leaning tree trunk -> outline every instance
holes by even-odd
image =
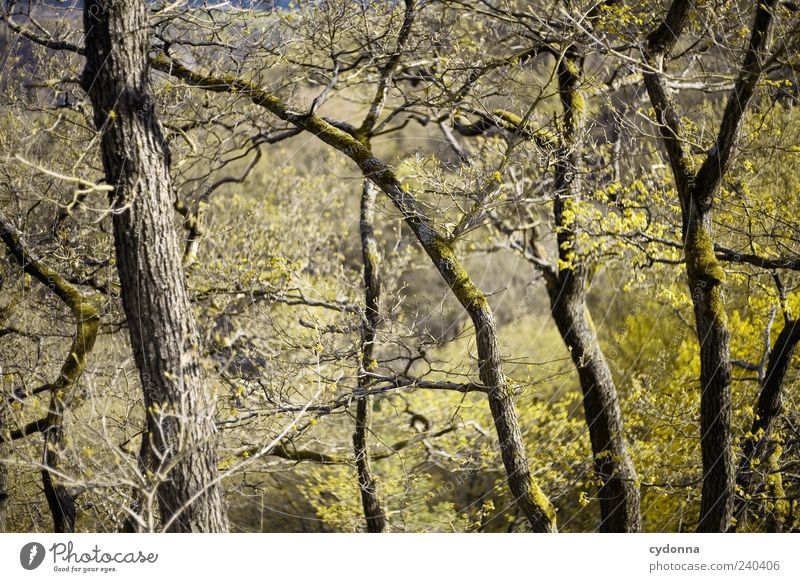
[[[550,291],[553,318],[576,366],[583,395],[583,405],[593,453],[595,473],[600,481],[599,497],[600,503],[600,532],[637,532],[641,530],[640,506],[640,495],[637,476],[624,439],[622,417],[614,381],[598,340],[585,304],[585,298],[562,279],[563,284]]]
[[[5,533],[7,530],[7,515],[9,495],[8,492],[8,473],[5,463],[0,463],[0,533]],[[4,446],[0,444],[0,455],[3,451]],[[2,419],[0,419],[0,430],[2,430]]]
[[[747,497],[754,487],[754,478],[753,463],[765,458],[774,427],[783,410],[785,397],[784,380],[797,345],[800,340],[800,327],[795,320],[789,320],[781,331],[774,346],[770,352],[766,370],[761,385],[761,389],[755,409],[753,422],[747,437],[742,444],[736,477],[737,495],[734,506],[735,524],[733,530],[742,526],[746,518],[747,504]]]
[[[381,285],[379,269],[380,258],[374,232],[375,201],[377,192],[374,186],[369,180],[365,180],[361,199],[360,218],[360,230],[364,268],[365,311],[362,331],[360,371],[358,381],[359,389],[368,389],[369,380],[365,372],[373,367],[374,351],[379,314],[380,290]],[[377,492],[377,484],[372,472],[367,437],[371,427],[371,404],[369,396],[363,396],[358,399],[353,440],[355,457],[363,509],[366,521],[367,531],[371,533],[382,533],[387,525]]]
[[[641,530],[640,495],[637,476],[624,437],[622,416],[614,380],[601,348],[586,305],[588,278],[586,263],[580,258],[574,223],[568,217],[567,208],[581,198],[581,141],[583,102],[580,92],[582,77],[582,56],[569,49],[558,65],[559,92],[563,113],[562,133],[555,175],[554,215],[557,231],[559,267],[546,279],[553,318],[576,366],[583,395],[583,405],[593,453],[595,473],[600,481],[600,532],[636,532]]]
[[[107,181],[114,186],[113,219],[117,265],[131,342],[144,394],[148,428],[153,451],[151,469],[156,476],[159,507],[164,525],[170,531],[220,532],[227,529],[215,449],[214,402],[204,381],[199,354],[199,337],[187,292],[173,217],[173,194],[169,169],[169,153],[154,109],[147,56],[149,47],[148,26],[144,1],[89,0],[85,3],[86,63],[82,84],[92,102],[96,127],[102,134],[102,157]]]

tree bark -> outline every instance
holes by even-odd
[[[698,532],[726,532],[730,526],[735,492],[735,473],[730,422],[731,416],[731,377],[730,342],[723,290],[725,274],[714,252],[712,221],[713,200],[739,138],[744,115],[763,70],[762,60],[768,48],[775,0],[766,0],[757,4],[745,57],[724,111],[716,142],[700,165],[686,151],[683,123],[678,106],[668,92],[663,71],[665,58],[670,54],[689,18],[694,3],[687,0],[674,0],[663,22],[649,35],[645,55],[647,67],[643,69],[644,83],[654,109],[660,133],[674,177],[682,209],[682,229],[687,275],[695,316],[695,325],[700,347],[701,423],[701,443],[703,480]]]
[[[583,405],[593,453],[595,472],[601,483],[600,492],[600,532],[638,532],[641,526],[638,479],[624,439],[623,422],[615,383],[600,345],[587,308],[588,267],[580,256],[573,220],[565,218],[565,211],[581,197],[581,173],[583,100],[580,91],[582,72],[582,56],[569,49],[558,64],[559,92],[563,114],[562,130],[555,175],[554,217],[557,230],[559,265],[552,273],[545,273],[553,318],[576,366],[583,395]]]
[[[9,498],[8,489],[8,472],[5,463],[0,463],[0,533],[5,533],[7,530],[7,515]],[[2,455],[4,446],[0,443],[0,455]],[[4,429],[0,418],[0,430]]]
[[[44,430],[43,463],[43,468],[41,472],[42,482],[45,495],[53,520],[53,532],[58,533],[75,533],[76,511],[75,498],[72,494],[59,480],[55,473],[59,467],[59,461],[66,444],[66,439],[62,423],[58,422]],[[63,414],[63,405],[57,414]]]
[[[381,285],[380,274],[380,257],[374,232],[375,201],[377,192],[375,186],[368,180],[364,180],[360,211],[360,230],[364,271],[365,310],[362,330],[360,371],[358,381],[359,388],[364,389],[368,388],[369,380],[364,371],[372,369],[377,328],[379,321],[379,309]],[[371,533],[382,533],[386,525],[385,515],[378,496],[377,484],[372,471],[367,436],[371,429],[371,401],[367,395],[358,399],[353,442],[360,490],[367,531]]]
[[[688,281],[694,308],[696,329],[700,348],[701,371],[700,376],[701,388],[700,419],[703,478],[700,518],[697,529],[701,532],[724,532],[730,524],[734,491],[734,468],[732,448],[731,415],[731,381],[730,338],[723,294],[724,272],[714,255],[708,214],[696,209],[684,221],[689,224],[684,249],[686,260]]]
[[[637,532],[641,530],[640,497],[637,475],[624,440],[622,417],[614,381],[598,340],[586,306],[584,293],[576,289],[568,280],[579,274],[574,273],[550,291],[552,314],[577,370],[583,395],[583,405],[594,458],[594,471],[602,483],[598,494],[600,501],[600,532]]]
[[[153,458],[151,469],[156,476],[159,507],[164,527],[170,531],[220,532],[227,529],[215,449],[214,401],[204,381],[199,354],[199,337],[186,288],[180,251],[174,225],[172,184],[169,172],[169,153],[154,109],[147,55],[149,48],[148,23],[144,1],[87,0],[84,11],[86,67],[81,81],[93,104],[95,124],[102,137],[101,146],[106,180],[113,185],[113,221],[116,256],[124,309],[143,391]]]
[[[748,436],[742,444],[736,477],[736,481],[738,493],[734,504],[734,516],[736,520],[733,530],[743,525],[746,518],[747,504],[747,497],[754,487],[754,473],[751,465],[756,460],[762,460],[766,455],[768,446],[776,421],[783,412],[785,395],[784,384],[785,376],[800,338],[800,327],[795,320],[789,320],[778,336],[775,345],[770,352],[766,370],[762,382],[758,400],[754,410],[754,419]]]

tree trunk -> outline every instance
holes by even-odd
[[[364,372],[373,367],[374,348],[379,315],[380,289],[381,285],[379,269],[380,258],[374,232],[375,201],[377,192],[374,186],[369,180],[365,180],[361,199],[360,220],[360,230],[364,268],[365,311],[362,331],[360,371],[358,381],[360,390],[368,388],[369,380]],[[382,533],[387,525],[377,492],[377,485],[372,472],[367,437],[371,427],[371,404],[369,396],[363,396],[357,401],[356,425],[353,437],[354,450],[362,502],[368,533]]]
[[[601,519],[599,528],[601,532],[637,532],[641,530],[640,506],[640,495],[637,476],[624,439],[622,418],[614,381],[598,340],[585,304],[585,299],[580,295],[576,296],[568,283],[550,292],[553,317],[576,366],[583,395],[583,405],[593,453],[595,473],[602,483],[599,492]]]
[[[131,342],[144,393],[148,430],[153,451],[151,468],[158,481],[158,501],[164,527],[170,531],[218,532],[227,530],[215,448],[214,401],[205,385],[199,355],[199,336],[188,297],[173,216],[173,194],[169,172],[169,154],[153,104],[147,60],[149,46],[148,25],[144,1],[88,0],[85,5],[86,63],[82,83],[93,104],[95,125],[102,135],[102,156],[107,181],[113,185],[113,222],[117,265]]]
[[[582,78],[582,56],[569,49],[558,65],[559,92],[563,111],[562,135],[555,175],[554,216],[557,232],[559,267],[546,277],[553,318],[576,366],[583,395],[583,405],[593,453],[595,472],[600,481],[600,532],[637,532],[641,530],[640,499],[637,476],[624,439],[622,416],[614,380],[601,348],[586,305],[588,280],[587,266],[578,253],[575,225],[565,217],[567,208],[581,198],[582,132],[583,101],[579,92]]]
[[[715,195],[740,137],[744,115],[764,69],[763,61],[768,51],[775,0],[756,3],[753,24],[744,59],[724,111],[715,143],[700,165],[688,152],[681,113],[667,86],[663,70],[665,60],[675,45],[696,4],[686,0],[673,0],[664,20],[648,37],[645,58],[648,66],[643,69],[643,80],[655,112],[658,129],[668,157],[680,200],[687,276],[695,314],[695,326],[700,345],[701,435],[703,482],[698,532],[726,532],[732,519],[735,482],[731,429],[731,379],[730,342],[723,292],[724,272],[715,254],[712,233],[712,209]]]
[[[700,376],[701,392],[700,414],[703,481],[701,507],[697,532],[723,532],[728,529],[732,515],[734,491],[734,464],[732,448],[731,415],[731,378],[730,341],[723,292],[724,273],[714,254],[710,228],[710,218],[692,206],[690,210],[696,217],[684,217],[684,224],[689,224],[685,242],[685,251],[688,281],[694,307],[696,327],[700,348],[701,370]]]
[[[44,430],[43,461],[43,468],[41,472],[42,482],[45,495],[53,520],[53,532],[58,533],[75,533],[76,512],[75,498],[60,481],[55,473],[59,468],[59,461],[66,444],[66,440],[62,423],[60,418],[56,423]],[[63,414],[64,408],[60,406],[60,410],[54,411],[59,417]]]
[[[483,384],[490,387],[488,398],[499,442],[500,449],[508,480],[509,487],[520,509],[529,521],[534,532],[543,533],[553,533],[557,531],[555,510],[548,499],[532,479],[516,410],[511,389],[502,371],[494,317],[484,298],[482,307],[473,307],[469,310],[476,332],[480,377]]]
[[[5,533],[7,530],[7,515],[9,495],[8,492],[8,473],[5,463],[0,463],[0,533]],[[0,454],[2,454],[4,446],[0,443]],[[2,429],[2,422],[0,422],[0,429]]]
[[[787,321],[770,353],[766,371],[762,382],[762,386],[754,412],[754,419],[748,437],[743,441],[736,477],[738,494],[735,501],[734,512],[736,523],[732,529],[740,527],[746,520],[747,496],[754,488],[754,474],[751,466],[754,461],[763,459],[776,421],[783,412],[785,392],[784,387],[784,379],[797,345],[800,340],[800,327],[796,320]]]

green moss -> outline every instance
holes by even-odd
[[[360,140],[346,132],[332,125],[323,119],[313,115],[311,116],[305,116],[293,121],[299,126],[315,135],[324,142],[344,153],[361,166],[365,162],[372,156],[371,150],[368,146],[369,141],[364,138]]]
[[[725,282],[725,273],[714,252],[713,242],[708,232],[700,226],[695,226],[690,229],[685,246],[687,269],[690,285],[694,288],[698,286],[707,290],[703,294],[706,299],[707,306],[718,321],[726,326],[727,320],[721,285]]]
[[[464,308],[469,312],[485,309],[488,305],[485,295],[474,283],[457,258],[450,244],[439,237],[435,237],[429,244],[431,257],[449,285],[452,291]]]
[[[500,109],[496,109],[492,111],[493,115],[501,120],[513,128],[519,128],[523,121],[521,117],[511,112],[504,110]]]
[[[706,230],[701,227],[695,227],[690,229],[686,242],[685,248],[687,267],[690,277],[714,284],[725,282],[725,273],[716,257],[714,252],[712,239]]]
[[[572,58],[564,57],[562,64],[566,72],[573,77],[577,77],[581,74],[576,63]]]
[[[570,106],[573,112],[576,116],[584,112],[586,107],[584,97],[580,92],[576,90],[572,94]]]
[[[547,497],[539,487],[535,484],[531,484],[530,491],[531,497],[534,504],[542,513],[546,519],[551,529],[555,530],[557,518],[555,510],[553,506]]]
[[[66,387],[76,382],[85,367],[87,357],[94,346],[99,326],[99,316],[96,310],[90,305],[83,303],[75,313],[77,321],[76,334],[72,344],[70,352],[62,367],[58,383],[62,386]]]

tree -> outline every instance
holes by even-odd
[[[635,532],[641,529],[639,482],[625,440],[623,423],[616,386],[591,318],[587,300],[593,266],[581,247],[579,222],[574,218],[582,198],[588,195],[590,176],[586,176],[584,142],[587,138],[585,124],[590,113],[582,91],[587,83],[584,68],[591,42],[581,30],[566,35],[561,22],[539,17],[534,10],[515,11],[499,4],[491,7],[491,16],[505,22],[516,22],[528,29],[536,29],[535,42],[527,49],[506,59],[509,65],[542,55],[552,57],[554,64],[555,90],[562,112],[559,121],[536,129],[531,119],[535,108],[544,106],[542,97],[530,104],[524,117],[499,109],[469,125],[457,124],[455,130],[464,135],[481,134],[491,130],[505,130],[511,144],[520,139],[528,140],[556,160],[551,190],[556,251],[556,261],[549,259],[540,233],[535,230],[526,242],[524,230],[520,236],[514,223],[505,216],[495,218],[495,226],[504,237],[512,236],[513,245],[544,278],[552,315],[577,371],[583,395],[583,405],[593,453],[596,474],[599,480],[600,515],[599,530],[607,532]],[[585,21],[590,25],[596,24],[606,3],[600,3],[583,10],[578,6],[565,17],[573,22]],[[536,215],[535,202],[530,210],[524,208],[524,216]],[[531,165],[536,166],[541,158],[536,153],[531,156]]]
[[[56,380],[30,392],[32,393],[48,391],[50,395],[49,409],[45,417],[32,422],[18,430],[6,432],[0,436],[0,442],[16,440],[38,432],[43,434],[43,464],[41,472],[44,491],[53,519],[55,533],[74,533],[76,514],[73,493],[61,482],[60,471],[61,458],[66,445],[66,440],[63,422],[68,394],[74,387],[82,374],[97,337],[100,316],[94,300],[84,296],[60,275],[30,255],[14,225],[0,212],[0,236],[11,254],[24,271],[34,277],[43,285],[52,290],[69,309],[75,321],[75,331],[69,350]],[[15,396],[22,398],[27,395],[23,393]]]
[[[359,374],[359,386],[366,390],[369,385],[369,379],[365,372],[373,367],[376,332],[379,321],[380,307],[380,257],[374,233],[374,222],[376,190],[369,180],[365,180],[361,199],[360,216],[360,230],[364,268],[365,309],[362,335],[360,368],[364,371]],[[385,516],[378,497],[377,487],[370,464],[370,454],[367,442],[367,435],[371,428],[370,398],[366,396],[358,400],[353,441],[362,501],[368,532],[379,533],[385,530]]]
[[[167,55],[161,55],[152,61],[155,68],[194,87],[214,92],[243,94],[254,104],[265,109],[280,119],[314,135],[322,141],[348,156],[357,164],[365,176],[383,190],[398,209],[436,268],[472,321],[475,329],[481,381],[486,388],[510,488],[519,506],[535,531],[555,531],[555,513],[549,501],[531,478],[512,393],[502,369],[494,315],[485,297],[461,265],[446,236],[437,231],[412,192],[403,186],[387,164],[373,155],[369,147],[360,141],[361,135],[356,127],[347,131],[311,112],[301,112],[291,109],[277,96],[249,81],[240,78],[199,73]]]
[[[204,379],[198,356],[201,345],[188,294],[173,219],[173,194],[169,170],[169,155],[151,95],[147,55],[149,48],[147,16],[144,2],[87,1],[84,12],[86,66],[81,82],[94,107],[94,122],[100,134],[106,180],[115,187],[113,217],[116,257],[124,308],[147,410],[147,429],[142,437],[148,444],[146,467],[154,474],[164,528],[173,531],[225,531],[227,527],[215,446],[214,400]]]
[[[767,5],[522,0],[365,2],[327,0],[277,7],[248,3],[94,3],[86,16],[93,26],[85,47],[79,9],[60,3],[5,3],[0,116],[0,202],[27,259],[8,252],[0,265],[0,412],[8,530],[50,529],[47,508],[63,529],[111,531],[208,530],[208,510],[224,497],[231,529],[246,531],[555,531],[585,531],[723,531],[794,531],[800,522],[797,425],[798,202],[797,11],[790,2]],[[100,315],[91,353],[55,402],[51,394],[81,321],[27,269],[34,261],[57,275]],[[190,458],[200,470],[195,481],[169,479]],[[165,493],[184,497],[165,509]],[[675,172],[676,151],[689,169]]]
[[[703,454],[703,494],[698,531],[723,532],[728,529],[732,515],[735,483],[731,428],[731,381],[730,338],[723,294],[725,273],[715,255],[711,221],[713,201],[740,135],[743,118],[763,69],[763,59],[768,50],[775,2],[766,2],[758,5],[746,54],[726,107],[714,145],[700,162],[686,152],[681,118],[674,101],[669,95],[664,76],[664,61],[674,47],[692,12],[692,3],[676,0],[670,7],[664,21],[648,36],[644,82],[651,100],[681,201],[682,227],[688,282],[692,295],[701,354],[701,443]]]

